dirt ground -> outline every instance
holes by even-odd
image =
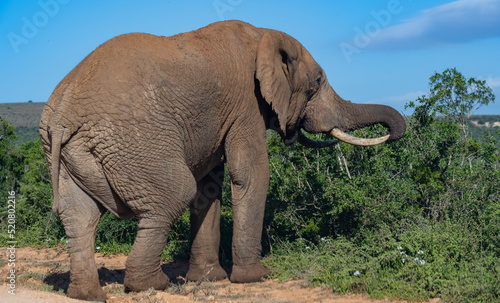
[[[340,303],[391,302],[387,300],[373,300],[366,296],[360,295],[348,295],[342,296],[334,294],[331,289],[316,287],[307,287],[305,281],[290,281],[283,283],[273,280],[267,280],[261,283],[243,284],[233,284],[228,281],[194,283],[186,282],[184,278],[188,267],[187,263],[180,262],[164,264],[161,268],[173,279],[170,287],[165,291],[149,291],[137,293],[125,293],[123,285],[126,256],[122,255],[107,257],[96,253],[96,260],[98,264],[100,281],[107,295],[107,302],[133,303],[138,302],[188,302],[192,301],[211,302],[306,302],[336,302]],[[0,248],[2,252],[2,258],[0,262],[0,275],[2,283],[0,287],[0,302],[85,302],[71,299],[64,294],[67,289],[69,281],[69,256],[65,249],[38,249],[28,248],[16,248],[16,260],[15,265],[17,278],[16,283],[15,295],[10,295],[7,279],[9,267],[7,248]],[[430,302],[438,302],[437,298]]]

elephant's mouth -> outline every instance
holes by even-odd
[[[305,136],[301,128],[298,132],[298,139],[299,143],[307,147],[312,148],[320,148],[329,147],[339,143],[340,141],[354,145],[361,146],[371,146],[379,144],[385,142],[391,135],[387,135],[382,137],[366,139],[367,138],[358,138],[350,135],[344,132],[337,128],[333,128],[329,133],[330,135],[339,140],[317,141],[313,140]]]

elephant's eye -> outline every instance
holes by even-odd
[[[316,81],[316,83],[318,86],[321,85],[321,81],[322,81],[321,77],[318,77]]]

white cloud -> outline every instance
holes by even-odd
[[[500,36],[500,0],[459,0],[443,5],[421,11],[419,15],[401,24],[389,27],[383,28],[373,38],[367,48],[375,50],[399,50],[416,49],[436,46],[451,45],[473,41],[479,39],[491,37]]]
[[[486,81],[487,85],[494,90],[498,90],[496,89],[500,88],[500,77],[497,77],[495,78],[491,76],[486,79]]]

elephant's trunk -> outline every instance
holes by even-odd
[[[343,138],[338,136],[342,133],[340,130],[345,131],[350,131],[377,124],[381,124],[388,128],[388,135],[383,137],[368,140],[373,140],[371,145],[379,144],[386,140],[390,142],[399,140],[403,136],[406,129],[406,124],[402,115],[397,111],[391,107],[383,105],[371,104],[357,104],[345,101],[335,94],[338,99],[338,104],[344,113],[343,116],[347,118],[339,125],[337,131],[335,128],[330,134],[340,140],[346,142]]]
[[[344,100],[326,83],[322,92],[306,109],[306,114],[301,126],[309,132],[316,133],[328,133],[338,140],[334,140],[325,142],[314,141],[305,137],[303,133],[299,131],[298,138],[299,142],[304,146],[318,148],[327,147],[336,144],[339,140],[354,145],[365,146],[369,146],[379,144],[387,140],[389,142],[398,140],[402,137],[406,129],[405,121],[402,115],[394,109],[384,105],[356,104]],[[347,134],[346,132],[358,129],[377,124],[381,124],[388,128],[388,135],[372,139],[357,138]]]

